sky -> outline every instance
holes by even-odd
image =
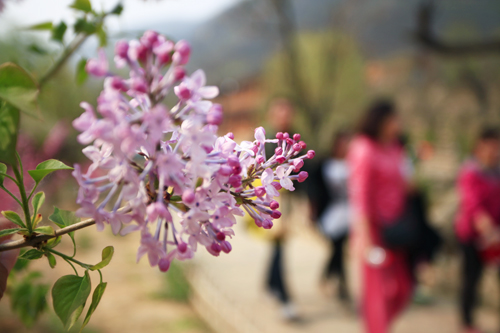
[[[125,9],[120,18],[109,20],[108,26],[111,32],[148,29],[148,25],[158,24],[164,22],[200,22],[210,19],[241,0],[123,0]],[[53,21],[57,22],[63,19],[70,23],[74,21],[74,12],[68,7],[74,0],[7,0],[4,12],[0,13],[0,32],[15,26],[20,27],[48,21]],[[118,0],[91,0],[93,7],[98,9],[102,8],[109,9],[115,6]]]

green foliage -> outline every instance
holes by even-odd
[[[25,228],[26,227],[21,218],[18,214],[12,211],[3,211],[1,212],[3,216],[13,223],[23,228]]]
[[[123,5],[120,3],[119,3],[111,10],[110,14],[117,15],[121,15],[121,14],[123,10]]]
[[[19,256],[20,259],[33,260],[40,259],[43,255],[45,253],[36,249],[31,249]]]
[[[20,280],[16,280],[11,286],[11,306],[13,310],[19,317],[26,326],[31,327],[36,321],[40,315],[47,307],[46,297],[49,287],[45,284],[41,284],[36,281],[42,274],[38,272],[30,272],[27,276]]]
[[[62,44],[63,44],[64,36],[67,29],[67,26],[65,22],[63,21],[61,21],[58,25],[53,27],[52,32],[52,39]]]
[[[169,269],[168,273],[164,274],[164,278],[165,278],[162,291],[154,295],[155,299],[157,296],[158,298],[172,300],[180,302],[188,302],[191,291],[182,267],[174,261],[171,265]]]
[[[46,256],[47,254],[48,261],[51,268],[54,268],[56,266],[57,262],[55,256],[51,253],[47,253]]]
[[[15,165],[17,161],[15,150],[17,142],[17,136],[19,124],[19,111],[13,106],[5,102],[0,101],[0,161],[4,162],[10,165]]]
[[[358,117],[358,112],[364,105],[367,99],[364,77],[365,64],[361,53],[355,41],[350,37],[339,32],[331,31],[327,32],[303,32],[298,34],[293,43],[298,54],[298,64],[294,67],[298,74],[303,87],[305,91],[297,92],[291,84],[290,72],[287,66],[287,55],[282,52],[276,53],[269,59],[263,72],[264,86],[268,99],[278,96],[289,96],[292,101],[300,94],[305,96],[305,105],[297,110],[295,125],[296,130],[301,132],[306,142],[317,149],[325,151],[329,148],[330,142],[321,138],[330,138],[335,130],[341,127],[352,124]]]
[[[91,305],[90,306],[87,313],[82,325],[80,333],[83,329],[88,323],[92,315],[100,302],[101,298],[104,293],[107,286],[107,283],[100,283],[95,289],[93,293]]]
[[[34,232],[41,234],[50,235],[54,235],[54,229],[50,226],[42,226],[35,229]]]
[[[1,163],[0,164],[0,187],[3,187],[3,184],[5,176],[1,175],[2,173],[5,174],[7,173],[7,166],[5,164]]]
[[[88,22],[86,18],[79,18],[74,25],[74,29],[76,33],[84,33],[90,35],[96,32],[97,28],[94,22]]]
[[[114,252],[114,250],[113,246],[108,246],[104,248],[102,252],[102,261],[95,265],[90,268],[90,270],[98,270],[103,268],[107,266],[111,260],[113,256]]]
[[[0,230],[0,237],[2,237],[14,234],[18,232],[19,232],[19,228],[14,228],[12,229],[6,229]]]
[[[83,308],[91,290],[91,281],[87,270],[84,275],[81,277],[73,275],[66,275],[57,280],[52,289],[53,306],[56,313],[64,325],[66,329],[71,328],[76,321],[83,310]]]
[[[55,171],[62,170],[72,170],[74,169],[70,167],[59,161],[54,159],[50,159],[50,160],[45,161],[37,165],[36,169],[28,171],[28,172],[33,179],[36,183],[37,186],[41,180],[49,174]]]
[[[70,4],[70,8],[71,8],[82,11],[88,13],[92,11],[92,7],[90,1],[88,0],[75,0],[71,6]]]
[[[43,192],[39,192],[33,197],[32,201],[33,213],[33,220],[34,220],[39,210],[43,204],[45,200],[45,193]]]
[[[33,30],[47,30],[51,31],[53,29],[53,25],[52,22],[44,22],[42,23],[36,24],[29,27],[26,29]]]
[[[76,81],[78,85],[82,85],[88,78],[88,74],[85,69],[86,63],[87,63],[87,59],[86,58],[82,58],[78,63],[77,65],[76,72]]]
[[[38,88],[37,84],[28,72],[14,63],[5,63],[0,66],[0,99],[4,100],[16,108],[31,115],[38,115],[38,108],[36,100],[38,95]]]
[[[58,209],[60,208],[54,207],[54,211],[52,215],[49,216],[49,220],[53,222],[58,226],[62,228],[72,225],[80,221],[78,217],[77,218],[74,212],[63,210]],[[76,244],[74,236],[74,231],[69,233],[68,234],[73,242],[74,250],[75,252],[76,250]]]

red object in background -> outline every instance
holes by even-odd
[[[481,248],[479,251],[481,259],[487,264],[492,265],[496,265],[500,266],[500,243],[496,243],[486,247]]]

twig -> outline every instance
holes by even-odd
[[[34,237],[30,239],[23,239],[11,241],[6,243],[0,244],[0,252],[31,246],[35,247],[37,245],[50,239],[78,230],[91,226],[95,224],[95,219],[88,219],[69,226],[55,231],[54,235],[47,235],[41,234]]]

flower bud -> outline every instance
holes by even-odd
[[[263,186],[259,186],[255,188],[255,195],[259,197],[263,197],[266,193],[266,191],[264,187]]]
[[[115,54],[119,57],[124,59],[128,58],[129,43],[125,40],[121,40],[117,42],[115,46]]]
[[[161,272],[167,272],[169,270],[171,262],[167,258],[163,258],[159,261],[158,265]]]
[[[180,242],[177,246],[178,251],[181,253],[185,253],[187,251],[187,247],[188,248],[186,243],[182,242]]]
[[[231,169],[233,169],[233,174],[238,175],[242,172],[242,168],[241,165],[236,165],[238,166],[235,166]]]
[[[262,221],[260,219],[256,219],[254,220],[257,227],[262,227]]]
[[[221,252],[221,248],[219,244],[215,242],[213,242],[211,246],[210,247],[210,248],[213,252],[218,254],[219,253]]]
[[[283,139],[285,139],[285,140],[289,138],[289,133],[285,132],[283,134]]]
[[[301,137],[301,135],[297,133],[293,135],[293,140],[296,141],[300,141]]]
[[[181,80],[185,77],[186,73],[186,71],[183,67],[179,66],[178,66],[174,68],[173,73],[174,80],[177,81]]]
[[[273,222],[269,219],[264,219],[262,223],[262,227],[265,229],[271,229],[273,226]]]
[[[311,159],[315,157],[315,151],[313,150],[309,150],[306,155],[308,159]]]
[[[276,160],[279,164],[281,164],[285,162],[286,160],[286,158],[282,155],[281,155],[277,157]]]
[[[224,241],[226,237],[226,235],[222,232],[218,232],[216,236],[219,241]]]
[[[119,77],[116,76],[111,78],[111,87],[116,90],[117,90],[124,92],[128,90],[127,86],[123,80]]]
[[[293,145],[294,143],[294,141],[292,139],[288,138],[286,138],[286,143],[289,145]]]
[[[303,141],[300,141],[299,144],[300,144],[302,149],[306,149],[307,148],[307,144]]]
[[[195,198],[195,194],[193,190],[188,188],[183,191],[182,197],[182,201],[185,203],[190,204],[194,202]]]
[[[176,43],[175,48],[174,58],[178,64],[184,65],[184,64],[188,63],[190,56],[191,48],[189,44],[189,43],[184,40],[180,40],[180,41]]]
[[[219,173],[224,176],[229,176],[233,173],[233,169],[230,166],[226,165],[222,165],[219,170]]]
[[[276,137],[278,140],[282,140],[283,138],[283,133],[282,132],[278,132],[276,135]]]
[[[275,210],[279,208],[279,203],[277,201],[273,200],[270,203],[269,207],[273,210]]]
[[[234,134],[231,132],[227,133],[226,135],[229,139],[234,140]]]
[[[282,155],[283,153],[283,149],[281,147],[277,147],[275,150],[275,154],[278,155]]]
[[[282,187],[280,183],[278,182],[272,182],[271,185],[275,187],[275,189],[279,191],[280,189],[281,191]]]
[[[280,211],[276,210],[273,210],[272,214],[271,215],[272,218],[275,219],[279,219],[281,216],[282,215]]]
[[[305,171],[301,171],[298,175],[298,181],[300,182],[304,182],[308,177],[308,173]]]
[[[294,143],[292,147],[294,151],[298,152],[299,151],[302,149],[301,145],[298,143]]]
[[[256,162],[259,164],[261,164],[265,162],[265,158],[261,155],[258,155],[256,158]]]
[[[155,31],[150,30],[146,31],[140,39],[141,43],[148,47],[152,47],[152,46],[158,39],[158,33]]]
[[[234,175],[230,177],[228,181],[228,184],[235,188],[237,188],[241,186],[242,185],[241,176],[238,176]]]
[[[304,163],[303,159],[295,159],[293,162],[294,170],[292,171],[297,172],[299,172],[302,167],[303,167]]]
[[[144,79],[138,78],[133,78],[131,84],[131,89],[134,91],[141,93],[146,93],[148,92],[148,88],[147,84]]]
[[[207,123],[213,125],[219,125],[221,124],[223,119],[223,115],[222,108],[220,104],[214,104],[210,109],[207,114]]]
[[[234,155],[230,155],[227,159],[227,164],[232,167],[239,166],[240,166],[240,163],[239,158]]]
[[[230,252],[231,252],[232,248],[231,244],[227,241],[222,241],[224,242],[221,242],[220,246],[222,251],[227,254]]]

